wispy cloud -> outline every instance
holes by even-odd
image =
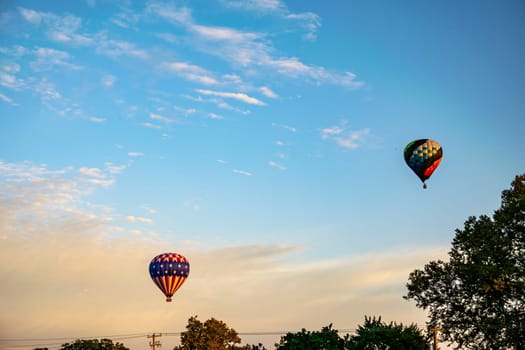
[[[90,35],[77,33],[82,25],[82,18],[71,15],[60,16],[46,12],[41,12],[21,7],[18,7],[19,12],[25,20],[35,25],[44,25],[47,30],[47,34],[51,40],[59,42],[82,46],[91,45],[95,42]]]
[[[229,92],[212,91],[212,90],[197,89],[196,91],[201,94],[206,95],[216,96],[225,98],[234,99],[248,104],[255,105],[263,106],[267,104],[253,97],[247,95],[243,93]]]
[[[18,71],[9,70],[13,65],[9,65],[4,67],[4,71],[0,71],[0,86],[3,86],[12,90],[19,91],[26,87],[28,85],[24,79],[18,77],[16,74]]]
[[[275,123],[272,123],[272,126],[275,127],[287,130],[294,133],[298,130],[294,127],[292,127],[287,125]]]
[[[285,170],[288,168],[286,167],[285,166],[273,161],[269,161],[268,164],[270,166],[276,168],[280,170]]]
[[[159,125],[148,122],[143,122],[142,125],[143,126],[150,129],[161,129],[161,126]]]
[[[208,26],[196,23],[189,9],[171,4],[154,2],[148,4],[148,13],[163,18],[171,23],[185,28],[192,37],[191,41],[193,46],[197,49],[218,57],[240,68],[255,68],[262,74],[273,72],[291,78],[307,80],[317,84],[332,84],[350,88],[360,88],[365,84],[357,80],[354,72],[338,72],[329,70],[324,67],[306,64],[296,57],[273,57],[275,50],[265,33],[247,32],[228,27]],[[260,1],[251,1],[250,3],[260,9],[264,8],[281,11],[282,18],[289,20],[305,22],[309,32],[305,37],[309,39],[314,39],[316,30],[320,25],[320,20],[318,16],[312,13],[295,14],[290,12],[280,2]],[[241,2],[230,2],[229,4],[241,4]]]
[[[13,233],[26,234],[32,232],[37,227],[42,227],[37,222],[52,222],[57,225],[62,222],[67,222],[70,215],[74,215],[79,221],[79,226],[86,220],[92,220],[97,223],[112,221],[104,207],[93,205],[84,199],[97,189],[108,187],[114,183],[114,179],[100,169],[83,167],[77,170],[72,167],[68,167],[56,170],[49,169],[46,165],[37,165],[30,162],[8,163],[0,161],[0,207],[0,211],[8,216],[12,215],[25,217],[26,221],[16,221],[0,219],[0,232],[5,233],[7,229]]]
[[[153,220],[149,218],[142,217],[136,216],[127,216],[126,219],[126,221],[133,223],[137,222],[140,223],[149,223],[147,224],[153,223]]]
[[[109,75],[104,75],[101,80],[102,85],[105,87],[112,87],[115,83],[117,79],[118,78],[113,75],[107,74]]]
[[[0,94],[0,99],[6,103],[7,103],[13,106],[19,106],[18,104],[14,102],[11,98],[1,93]]]
[[[367,138],[370,134],[370,129],[367,128],[359,130],[350,130],[346,128],[347,122],[343,121],[340,125],[332,126],[325,128],[321,129],[321,137],[322,139],[335,141],[339,146],[345,149],[356,149],[362,146],[366,142]]]
[[[144,156],[144,153],[140,152],[128,152],[128,156],[133,157],[140,157]]]
[[[232,172],[240,175],[247,176],[251,176],[254,175],[250,172],[242,170],[237,169],[233,169]]]
[[[67,52],[50,48],[40,47],[33,52],[37,59],[33,61],[30,64],[33,69],[37,71],[51,70],[55,67],[68,69],[72,70],[76,70],[83,69],[83,67],[70,62],[71,58],[70,54]]]
[[[165,68],[167,71],[172,72],[188,80],[198,82],[204,85],[215,85],[219,83],[212,75],[212,74],[205,69],[201,67],[184,62],[166,62],[160,66]]]
[[[173,3],[149,2],[146,9],[146,13],[151,13],[163,18],[173,23],[179,24],[184,26],[189,25],[193,22],[193,20],[190,9],[186,7],[176,5]]]
[[[95,168],[81,167],[78,172],[82,175],[98,178],[105,178],[105,176],[100,168]]]
[[[127,56],[142,59],[144,60],[150,57],[147,51],[139,48],[133,43],[121,40],[109,39],[102,35],[98,40],[96,47],[96,52],[100,54],[106,55],[114,58],[118,58],[122,56]]]
[[[214,97],[210,98],[204,98],[201,96],[181,95],[181,97],[185,98],[191,101],[199,103],[208,103],[216,105],[218,108],[231,111],[245,115],[247,115],[251,114],[251,111],[247,109],[242,109],[234,107],[224,101],[223,99]]]
[[[33,24],[39,24],[42,20],[42,16],[39,12],[21,7],[17,7],[22,17],[27,21]]]
[[[256,12],[265,15],[274,15],[289,21],[295,24],[297,23],[300,28],[306,31],[303,38],[307,40],[315,40],[317,37],[317,32],[321,24],[321,18],[316,14],[311,12],[297,13],[292,13],[282,1],[278,0],[223,0],[221,1],[226,7],[241,9],[245,11]]]
[[[161,115],[153,113],[150,113],[149,118],[153,120],[159,121],[164,123],[169,124],[176,122],[176,119],[171,118]]]
[[[106,162],[105,165],[107,170],[112,174],[119,174],[123,172],[128,166],[126,165],[116,165],[110,162]]]
[[[66,15],[62,16],[46,12],[40,12],[25,8],[18,7],[21,16],[27,21],[35,25],[41,25],[45,30],[49,38],[53,41],[58,42],[72,46],[87,46],[94,47],[97,53],[116,58],[127,56],[146,60],[149,56],[146,50],[138,48],[135,44],[125,41],[108,38],[107,32],[91,33],[82,33],[82,18],[72,15]]]
[[[274,99],[279,97],[276,93],[269,88],[265,86],[261,87],[260,86],[259,90],[261,93],[267,97],[271,98],[275,98]]]
[[[88,119],[90,122],[97,123],[102,123],[106,121],[106,118],[97,117],[91,116],[93,117],[88,117]]]

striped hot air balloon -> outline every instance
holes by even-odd
[[[182,285],[188,277],[190,270],[189,262],[184,256],[177,253],[163,253],[153,258],[149,266],[149,272],[151,277],[154,282],[164,294],[167,302],[171,302],[174,294]]]
[[[439,165],[442,159],[443,153],[442,147],[435,141],[430,139],[421,139],[410,142],[404,149],[404,158],[407,164],[420,179],[423,183],[423,187],[427,188],[425,181],[429,178]]]

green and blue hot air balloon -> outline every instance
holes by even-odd
[[[404,148],[404,158],[407,164],[420,179],[423,183],[423,188],[427,188],[425,181],[429,178],[439,165],[442,159],[443,153],[442,147],[436,141],[429,139],[419,139],[411,142]]]

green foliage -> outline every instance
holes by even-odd
[[[308,331],[303,328],[300,332],[292,333],[288,333],[282,337],[279,344],[275,344],[277,350],[384,350],[427,350],[430,345],[426,340],[424,336],[418,328],[414,325],[406,327],[401,324],[392,323],[388,324],[382,323],[380,316],[378,319],[365,317],[365,324],[359,327],[356,335],[352,336],[347,335],[340,337],[337,330],[333,329],[331,324],[327,327],[323,327],[321,331]]]
[[[449,255],[449,261],[431,261],[421,270],[415,270],[409,276],[408,293],[404,298],[415,300],[418,307],[428,310],[430,319],[428,328],[439,327],[444,341],[455,342],[458,349],[522,349],[525,342],[525,175],[516,176],[509,190],[503,191],[501,208],[496,210],[492,218],[485,215],[468,218],[462,230],[457,229]]]
[[[346,339],[339,337],[337,330],[333,329],[331,324],[327,327],[323,327],[321,331],[316,331],[310,332],[303,328],[300,332],[294,333],[289,332],[284,336],[282,336],[279,344],[275,344],[277,350],[344,350],[346,349],[345,345]]]
[[[187,330],[181,334],[181,345],[174,348],[174,350],[229,350],[233,349],[242,350],[266,350],[262,344],[256,345],[246,345],[242,347],[235,345],[240,343],[241,339],[233,328],[229,328],[225,322],[212,318],[204,322],[199,321],[196,316],[188,318]]]
[[[130,350],[122,344],[118,342],[113,344],[112,340],[108,339],[102,339],[100,340],[96,339],[88,340],[78,339],[72,343],[66,343],[62,345],[61,350]]]
[[[426,340],[420,329],[415,325],[411,325],[406,327],[401,324],[393,323],[387,324],[381,321],[381,317],[377,318],[367,318],[365,315],[365,323],[357,329],[357,334],[351,337],[349,342],[348,349],[353,350],[427,350],[430,345]]]

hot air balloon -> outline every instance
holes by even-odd
[[[421,180],[423,183],[423,188],[427,188],[425,181],[429,178],[439,165],[442,159],[443,151],[440,145],[436,141],[429,139],[421,139],[410,142],[404,149],[404,158],[407,164]]]
[[[182,285],[188,277],[190,270],[189,261],[182,255],[175,253],[165,253],[157,256],[152,259],[149,266],[149,272],[151,277],[154,282],[164,294],[167,302],[171,302],[174,294]]]

